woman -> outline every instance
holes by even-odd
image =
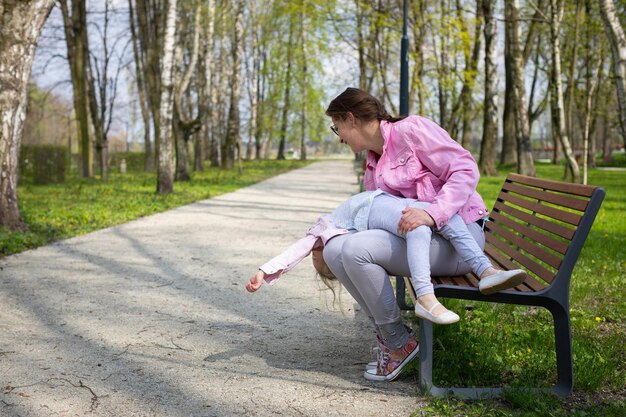
[[[399,119],[390,116],[380,101],[366,92],[355,88],[348,88],[330,103],[326,113],[332,120],[331,130],[356,153],[368,150],[364,182],[366,190],[380,189],[393,195],[416,199],[431,203],[426,209],[405,208],[397,229],[404,233],[423,225],[439,230],[453,215],[458,213],[481,248],[484,244],[483,223],[488,211],[476,188],[479,178],[478,168],[471,154],[451,138],[446,131],[430,120],[417,116]],[[379,348],[377,365],[375,369],[366,368],[365,377],[370,380],[389,381],[397,377],[404,366],[417,355],[417,342],[403,324],[388,275],[409,276],[405,240],[382,230],[368,230],[362,232],[337,236],[327,242],[323,252],[323,257],[331,271],[359,304],[374,324]],[[432,275],[464,274],[470,271],[469,266],[460,259],[446,240],[433,233],[430,254]],[[432,294],[424,299],[423,307],[436,316],[446,314],[447,310],[441,305],[435,305],[436,297]],[[489,285],[500,290],[515,285],[507,277],[504,281],[493,282]],[[488,292],[494,288],[483,288]]]

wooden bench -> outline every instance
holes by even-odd
[[[541,179],[509,173],[498,196],[485,228],[486,243],[485,252],[496,266],[505,269],[524,268],[530,277],[521,285],[513,289],[489,295],[483,295],[478,290],[478,278],[472,274],[450,277],[432,277],[436,296],[479,301],[544,307],[551,312],[554,324],[557,376],[557,384],[550,390],[561,397],[570,395],[573,388],[573,366],[569,306],[569,286],[572,272],[605,195],[604,188]],[[421,391],[440,397],[450,394],[470,398],[501,395],[501,388],[446,388],[434,386],[432,380],[433,342],[432,322],[420,319],[419,375]],[[404,301],[406,288],[415,303],[415,295],[409,279],[397,277],[397,298],[401,308],[412,309]]]

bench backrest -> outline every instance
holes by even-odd
[[[523,285],[517,288],[526,291],[539,291],[550,285],[568,287],[572,271],[606,192],[600,187],[547,180],[512,173],[508,175],[493,208],[485,228],[486,236],[485,252],[495,261],[507,269],[523,267],[530,276]]]

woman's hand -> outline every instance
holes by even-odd
[[[424,225],[431,227],[436,224],[432,218],[425,210],[411,207],[407,207],[402,212],[403,214],[398,225],[398,230],[403,234],[413,230],[418,227]]]
[[[259,270],[255,275],[251,277],[249,281],[246,285],[246,290],[249,292],[254,292],[258,290],[261,286],[263,283],[264,279],[266,276],[265,272],[261,270]]]

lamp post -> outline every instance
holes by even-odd
[[[409,79],[409,57],[408,53],[409,41],[407,31],[408,33],[408,0],[403,0],[403,31],[401,43],[401,56],[400,79],[400,116],[408,116],[408,101]]]

